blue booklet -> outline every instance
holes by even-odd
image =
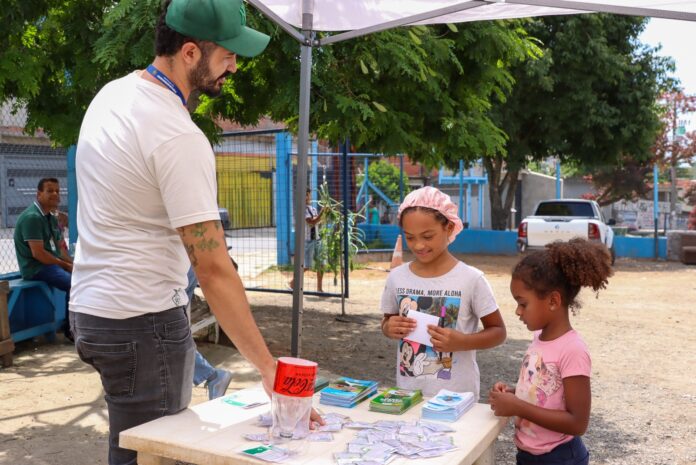
[[[475,404],[474,393],[468,392],[460,393],[443,389],[437,393],[437,395],[426,402],[422,409],[422,419],[445,421],[453,422],[457,420],[468,410]]]
[[[320,403],[323,404],[351,408],[363,400],[369,397],[377,391],[378,382],[369,380],[360,380],[346,377],[342,377],[337,380],[333,381],[325,388],[320,393]]]

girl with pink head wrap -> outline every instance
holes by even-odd
[[[404,211],[413,208],[427,208],[438,212],[454,225],[453,231],[449,234],[449,243],[452,243],[457,235],[463,230],[463,224],[458,215],[458,208],[451,200],[450,196],[445,194],[438,189],[430,186],[425,186],[408,194],[404,199],[398,210],[397,217],[398,224],[401,225],[401,218]]]
[[[391,270],[381,299],[381,309],[384,315],[382,331],[385,336],[401,341],[397,349],[396,381],[398,387],[406,389],[421,389],[424,395],[434,396],[442,389],[458,392],[472,392],[478,400],[480,390],[479,371],[476,361],[476,350],[497,346],[505,340],[505,327],[490,286],[482,272],[460,261],[450,253],[449,247],[463,228],[457,207],[446,194],[435,188],[427,186],[409,193],[399,208],[397,217],[409,250],[415,259]],[[479,329],[479,320],[484,328]]]

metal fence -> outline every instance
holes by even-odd
[[[216,155],[219,206],[228,211],[230,228],[226,233],[230,253],[239,265],[239,271],[248,291],[291,293],[294,259],[294,197],[296,193],[297,161],[297,140],[287,133],[276,130],[226,133],[214,148]],[[317,226],[318,240],[314,264],[305,263],[304,292],[310,295],[339,296],[347,293],[348,275],[342,272],[347,264],[333,250],[321,244],[337,245],[331,240],[343,234],[345,223],[343,215],[332,219],[339,222],[322,221]],[[306,168],[311,192],[311,205],[321,211],[320,204],[330,197],[334,207],[338,201],[347,208],[352,206],[344,203],[353,191],[343,181],[339,154],[329,152],[329,147],[314,141]],[[334,252],[330,257],[329,250]]]
[[[15,109],[12,101],[0,105],[0,274],[18,271],[13,239],[15,222],[20,213],[35,200],[39,179],[47,177],[58,178],[61,189],[61,211],[68,212],[67,189],[66,149],[51,147],[49,139],[41,132],[34,135],[27,135],[23,131],[26,121],[26,113],[22,108]]]
[[[297,161],[297,139],[286,133],[276,130],[226,133],[215,146],[219,205],[229,213],[229,228],[226,232],[230,252],[240,266],[240,273],[248,290],[290,293],[294,256],[294,196],[296,191]],[[404,166],[404,156],[386,157],[380,155],[351,153],[313,141],[306,167],[311,195],[311,204],[320,210],[330,204],[342,213],[318,224],[319,235],[318,266],[309,266],[305,276],[305,293],[335,296],[348,294],[348,274],[343,271],[350,266],[346,251],[389,250],[394,238],[380,237],[380,227],[367,228],[363,226],[394,224],[399,203],[411,188]],[[13,237],[16,218],[35,198],[38,181],[44,177],[56,177],[61,185],[61,210],[69,213],[66,149],[52,147],[48,138],[41,132],[31,136],[23,133],[27,116],[22,108],[8,102],[0,106],[0,274],[18,270],[14,248]],[[350,237],[350,243],[337,244],[337,238]],[[324,271],[320,288],[317,267]]]

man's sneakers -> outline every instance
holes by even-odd
[[[207,381],[206,386],[207,387],[209,400],[215,399],[224,395],[231,381],[232,377],[232,373],[226,370],[217,368],[214,373],[213,377]]]

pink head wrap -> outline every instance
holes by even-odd
[[[425,186],[410,193],[405,197],[398,210],[397,217],[397,222],[401,223],[401,216],[404,210],[411,207],[423,207],[432,209],[437,211],[447,218],[450,222],[454,224],[454,228],[449,237],[449,243],[452,243],[457,235],[463,230],[463,225],[461,220],[458,215],[458,208],[451,200],[450,196],[431,186]]]

